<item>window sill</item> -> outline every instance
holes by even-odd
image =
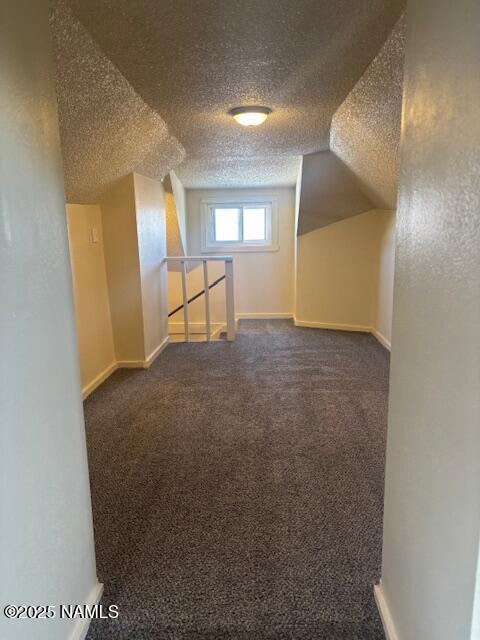
[[[268,246],[236,246],[234,247],[230,246],[216,247],[202,247],[201,254],[218,254],[227,255],[239,253],[262,253],[279,252],[279,245],[270,245]]]

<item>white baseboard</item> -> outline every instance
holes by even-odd
[[[284,313],[239,313],[235,314],[237,326],[240,319],[292,319],[294,314],[286,312]],[[189,330],[191,334],[206,334],[206,326],[205,322],[189,322]],[[184,334],[184,322],[169,322],[168,327],[169,334]],[[211,324],[212,333],[212,337],[218,336],[221,332],[226,330],[226,326],[225,322],[217,323],[219,322]]]
[[[392,617],[386,600],[382,588],[381,580],[379,584],[374,586],[374,595],[384,629],[385,635],[387,640],[400,640],[394,625]]]
[[[387,350],[391,351],[391,343],[386,337],[375,328],[370,326],[345,324],[329,323],[310,321],[305,321],[294,318],[294,322],[295,326],[304,327],[348,331],[369,333],[373,335]]]
[[[275,313],[236,313],[236,319],[292,319],[294,314],[287,312],[278,312],[280,313],[275,312]]]
[[[190,334],[197,335],[206,335],[206,325],[203,323],[189,323],[189,328]],[[212,323],[211,328],[211,339],[215,340],[222,332],[226,332],[226,323]],[[172,336],[180,335],[184,335],[184,323],[174,323],[173,327],[169,326],[169,332]]]
[[[99,386],[118,368],[118,364],[115,360],[103,371],[99,374],[89,383],[82,388],[82,396],[84,400]]]
[[[226,324],[218,324],[212,326],[211,334],[211,338],[214,339],[218,338],[218,337],[221,333],[225,333],[227,331],[227,327]],[[236,328],[237,326],[237,322],[239,321],[236,321]]]
[[[391,342],[375,328],[359,325],[338,324],[299,320],[289,313],[238,313],[236,317],[236,323],[241,319],[294,319],[294,326],[371,333],[386,349],[391,350]],[[82,396],[84,400],[97,388],[116,370],[120,368],[136,368],[145,369],[149,367],[166,347],[170,341],[168,335],[157,348],[153,350],[146,360],[121,360],[113,362],[90,382],[82,388]],[[206,334],[206,328],[205,323],[189,323],[190,332],[194,334]],[[178,334],[184,333],[184,323],[168,323],[169,333]],[[212,323],[212,338],[217,337],[221,332],[226,330],[226,325],[222,323]]]
[[[118,361],[117,362],[117,369],[122,368],[132,369],[145,368],[145,365],[146,361],[144,360],[120,360]]]
[[[206,322],[189,322],[189,332],[193,334],[206,334]],[[168,322],[168,332],[171,334],[184,334],[184,322]],[[211,329],[212,333],[218,332],[221,328],[225,326],[225,323],[219,322],[221,323],[211,323]]]
[[[84,400],[110,376],[116,370],[121,368],[148,369],[155,360],[166,347],[170,341],[168,335],[157,348],[153,350],[146,360],[118,360],[112,363],[103,371],[99,374],[89,383],[82,388],[82,397]]]
[[[350,331],[357,332],[362,332],[371,333],[371,327],[367,326],[359,325],[341,324],[299,320],[296,318],[294,318],[294,322],[295,326],[312,328],[316,328],[334,330]]]
[[[164,349],[165,349],[169,342],[169,338],[168,336],[164,338],[165,339],[161,342],[162,343],[155,348],[147,358],[144,363],[144,368],[149,368],[151,365]]]
[[[85,640],[91,621],[90,619],[77,619],[73,630],[68,640]],[[85,604],[91,607],[99,603],[103,594],[103,584],[97,583],[91,592]]]
[[[168,335],[149,355],[145,360],[121,360],[117,361],[117,368],[140,369],[148,369],[155,360],[166,347],[170,341]]]
[[[391,342],[381,333],[375,328],[371,328],[371,332],[374,337],[388,350],[391,351]]]

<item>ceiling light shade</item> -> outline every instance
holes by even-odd
[[[264,122],[272,111],[269,107],[257,106],[247,106],[243,107],[237,107],[230,110],[229,113],[235,120],[235,121],[244,126],[258,126]]]

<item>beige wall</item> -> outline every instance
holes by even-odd
[[[166,219],[167,241],[167,252],[169,256],[180,256],[185,255],[184,247],[181,238],[174,196],[172,191],[168,189],[165,189],[165,203]]]
[[[164,342],[168,335],[167,324],[166,291],[167,293],[166,266],[163,261],[166,255],[166,228],[164,190],[161,182],[134,173],[135,205],[138,248],[141,288],[144,344],[144,359],[148,361]]]
[[[173,170],[171,170],[169,175],[171,183],[177,217],[177,221],[182,244],[185,253],[188,253],[187,248],[187,232],[186,209],[186,191],[182,183]]]
[[[399,640],[477,640],[480,636],[479,586],[476,576],[479,554],[480,514],[480,201],[479,178],[480,156],[480,114],[479,36],[480,10],[479,0],[417,0],[408,4],[404,102],[400,156],[400,177],[397,222],[394,307],[386,477],[382,582],[379,592],[392,629]]]
[[[169,175],[164,178],[163,183],[166,220],[166,234],[167,254],[170,256],[183,256],[186,252],[183,237],[180,228],[180,209],[177,210],[178,197],[176,197],[173,190],[171,177]],[[185,218],[183,215],[183,225],[185,225]]]
[[[140,269],[137,233],[133,173],[119,181],[103,198],[101,204],[103,224],[105,258],[116,359],[124,363],[133,362],[142,362],[145,358],[145,350]]]
[[[372,321],[372,326],[376,331],[378,336],[386,346],[391,344],[392,326],[394,280],[395,248],[395,227],[396,217],[394,211],[378,211],[377,216],[377,227],[378,237],[376,255],[377,253],[377,267],[375,277],[376,286],[375,305]]]
[[[394,212],[372,210],[297,237],[296,305],[295,316],[298,324],[302,324],[364,330],[376,329],[382,333],[388,343],[390,339],[390,325],[393,282]]]
[[[108,374],[115,365],[115,354],[104,256],[101,208],[97,205],[70,205],[66,207],[73,283],[82,388],[85,395],[99,378]]]
[[[202,190],[187,190],[187,217],[189,255],[199,255],[201,251],[201,199],[216,198],[254,196],[260,199],[275,198],[278,203],[279,235],[279,250],[271,252],[232,253],[234,259],[235,302],[237,315],[293,315],[294,281],[294,235],[295,213],[295,188],[276,188],[278,189]],[[218,272],[218,267],[211,266],[212,278]]]
[[[132,174],[119,181],[103,198],[101,205],[68,205],[68,217],[78,339],[83,394],[87,395],[118,367],[147,367],[167,341],[166,266],[162,263],[166,253],[166,234],[164,190],[161,183],[137,174]],[[98,242],[92,242],[92,229],[98,234]]]
[[[65,210],[65,202],[50,41],[48,1],[3,0],[1,4],[0,35],[1,50],[0,81],[0,181],[1,186],[0,239],[0,432],[1,436],[0,529],[0,600],[1,604],[28,604],[91,603],[99,594],[96,573],[84,425]],[[80,636],[86,621],[54,618],[40,620],[8,619],[2,614],[0,618],[0,638],[20,640],[62,640]]]

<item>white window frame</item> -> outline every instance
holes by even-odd
[[[243,197],[237,198],[206,199],[201,201],[201,233],[202,237],[201,248],[202,253],[267,252],[278,251],[278,204],[276,200],[271,198],[263,198]],[[251,241],[216,241],[214,234],[214,209],[221,208],[237,208],[241,209],[254,207],[265,208],[266,214],[266,239]],[[241,219],[238,224],[243,224]]]

